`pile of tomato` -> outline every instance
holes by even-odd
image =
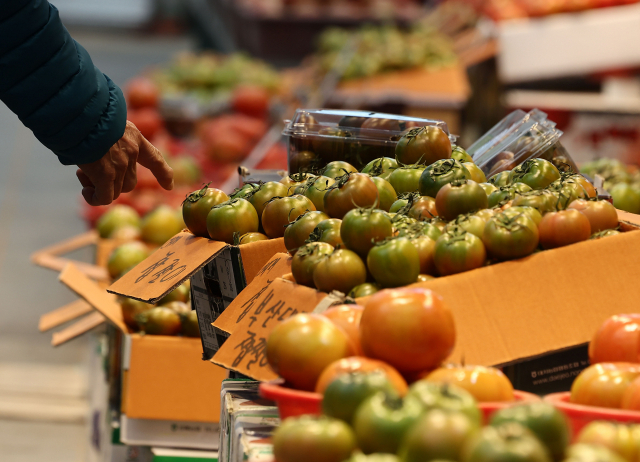
[[[640,171],[637,166],[627,165],[616,159],[603,158],[594,161],[588,162],[581,166],[581,171],[593,177],[600,176],[603,178],[603,188],[610,193],[612,197],[614,206],[618,209],[637,214],[640,213]]]

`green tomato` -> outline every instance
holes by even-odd
[[[202,237],[209,237],[206,225],[206,219],[212,207],[230,199],[223,191],[205,186],[202,189],[195,191],[188,195],[182,205],[182,215],[185,225],[194,235]]]
[[[513,200],[513,206],[527,206],[532,207],[538,210],[541,215],[555,210],[554,201],[555,203],[555,198],[548,190],[531,190],[533,191],[517,192]]]
[[[536,436],[547,448],[554,461],[558,462],[564,459],[566,451],[571,439],[571,434],[569,424],[565,415],[551,404],[543,402],[533,402],[525,404],[505,408],[498,411],[492,416],[490,423],[493,426],[498,426],[506,422],[516,422],[526,427],[536,435]]]
[[[385,211],[389,211],[391,207],[397,200],[397,194],[395,190],[391,184],[386,180],[380,177],[371,177],[372,180],[375,184],[378,190],[379,201],[378,208]]]
[[[452,147],[452,151],[451,158],[455,159],[462,163],[467,162],[473,163],[473,158],[461,147],[457,145],[453,145]]]
[[[398,168],[398,164],[396,160],[392,158],[387,157],[383,157],[374,160],[370,162],[362,169],[362,173],[366,173],[374,177],[379,177],[387,180],[393,171]]]
[[[567,450],[564,462],[628,462],[628,461],[608,448],[603,446],[580,443],[569,446]]]
[[[157,302],[157,305],[162,306],[168,303],[176,301],[187,303],[190,299],[190,282],[191,281],[187,280],[177,287],[177,288],[170,292]]]
[[[458,226],[470,233],[475,235],[480,238],[482,238],[487,220],[484,219],[480,216],[472,214],[468,214],[464,215],[460,215],[454,220],[449,223],[445,227],[444,232],[446,233],[452,231],[453,227]]]
[[[422,380],[412,384],[406,396],[417,398],[426,410],[440,409],[455,412],[460,412],[464,414],[476,425],[480,425],[482,421],[482,415],[478,407],[476,399],[467,391],[455,385],[432,382]]]
[[[101,238],[109,238],[116,229],[126,226],[132,226],[136,228],[140,228],[140,218],[137,212],[131,207],[124,205],[114,205],[98,219],[96,227]]]
[[[245,197],[254,208],[259,218],[261,218],[265,207],[268,202],[275,197],[287,197],[289,192],[288,186],[279,182],[267,182],[254,189],[251,193],[246,195]]]
[[[398,394],[388,378],[386,374],[380,371],[374,371],[369,373],[355,372],[342,374],[335,378],[327,387],[324,393],[322,404],[322,411],[326,415],[340,419],[348,423],[352,422],[354,414],[362,402],[369,397],[379,392],[383,392],[392,395]]]
[[[446,184],[448,184],[456,180],[469,179],[471,178],[469,171],[458,161],[454,159],[447,159],[445,160],[440,160],[428,166],[422,174],[419,180],[419,190],[421,195],[435,198],[440,189]]]
[[[253,183],[246,183],[241,187],[234,190],[232,194],[229,195],[229,199],[244,198],[250,197],[259,187],[260,185]]]
[[[435,409],[426,413],[407,433],[399,450],[399,457],[401,462],[420,462],[436,460],[459,460],[464,443],[479,432],[481,426],[476,422],[472,421],[467,415],[460,412],[455,412]]]
[[[481,239],[475,235],[466,231],[459,226],[455,226],[448,232],[439,237],[436,242],[434,257],[434,261],[440,275],[445,276],[459,273],[482,267],[486,262],[486,251]]]
[[[510,172],[509,179],[510,183],[514,183],[519,182],[524,183],[536,190],[543,189],[561,177],[560,173],[554,164],[544,159],[539,158],[537,159],[531,159],[524,162],[516,167]]]
[[[241,236],[246,233],[258,231],[259,221],[255,208],[245,199],[233,199],[217,205],[212,208],[207,217],[207,228],[210,238],[217,241],[222,241],[230,244],[234,244],[234,234],[237,233]]]
[[[636,214],[640,214],[640,190],[626,183],[618,183],[612,187],[609,191],[613,199],[613,205],[618,209]]]
[[[420,272],[420,260],[415,248],[409,239],[400,237],[388,241],[382,242],[372,248],[369,252],[367,258],[367,264],[369,271],[377,283],[384,287],[398,287],[407,285],[416,282]]]
[[[534,222],[537,227],[542,220],[542,215],[536,208],[529,206],[512,206],[503,211],[507,216],[515,216],[520,214],[524,214],[530,218]]]
[[[535,436],[532,432],[522,425],[515,422],[508,422],[498,426],[487,426],[466,444],[461,458],[462,462],[552,462],[546,448]]]
[[[377,292],[381,289],[379,285],[375,283],[364,283],[355,287],[349,292],[348,296],[355,299],[356,298],[365,297],[373,294]]]
[[[488,196],[493,192],[497,190],[499,188],[493,184],[486,182],[485,183],[481,183],[479,184],[483,189],[487,195]]]
[[[353,424],[359,448],[366,454],[377,453],[377,452],[396,454],[407,431],[412,427],[422,414],[423,408],[419,400],[414,397],[400,398],[379,393],[365,400],[358,408],[353,419]]]
[[[487,208],[488,204],[488,199],[486,193],[475,181],[463,179],[457,180],[443,186],[439,191],[435,199],[436,208],[439,216],[446,220],[454,220],[460,215],[475,212]]]
[[[395,190],[397,194],[408,193],[413,192],[418,190],[420,179],[425,170],[425,166],[411,166],[407,167],[402,167],[398,168],[392,172],[388,179],[389,182]]]
[[[462,162],[463,166],[469,171],[472,180],[478,183],[486,183],[487,179],[484,173],[477,165],[472,162]]]
[[[349,458],[356,448],[356,441],[354,433],[348,425],[340,420],[325,416],[307,416],[286,418],[274,433],[272,437],[274,458],[280,462],[341,462]]]
[[[499,173],[494,175],[488,179],[488,183],[495,185],[497,187],[507,186],[511,183],[510,180],[510,171],[503,171]]]
[[[403,199],[399,199],[394,202],[391,206],[389,210],[390,213],[397,213],[402,209],[408,204],[408,199],[404,198]]]
[[[328,163],[322,172],[322,175],[331,178],[337,178],[344,175],[346,173],[355,173],[359,171],[355,167],[348,163],[343,161],[334,161],[329,163]]]
[[[296,187],[294,193],[303,195],[310,199],[318,211],[324,211],[324,196],[330,187],[335,183],[335,179],[325,176],[320,176],[316,177],[310,178],[303,184]]]
[[[491,257],[500,260],[508,260],[522,258],[531,254],[537,248],[539,241],[539,232],[536,223],[524,212],[515,211],[508,213],[504,212],[496,215],[489,220],[485,227],[482,240],[485,246],[487,251]]]
[[[351,210],[343,217],[340,230],[342,240],[347,248],[354,251],[363,258],[366,258],[371,248],[378,242],[393,235],[393,230],[392,223],[387,213],[379,210],[359,208]]]
[[[516,194],[531,191],[531,188],[527,185],[523,183],[515,183],[508,186],[503,186],[499,188],[495,191],[490,194],[488,198],[488,204],[489,208],[500,206],[509,201],[515,198]]]
[[[393,454],[383,453],[375,453],[367,455],[360,453],[356,453],[349,459],[345,462],[400,462],[397,456]]]

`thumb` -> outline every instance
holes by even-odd
[[[139,154],[137,160],[139,164],[149,169],[164,189],[169,190],[173,189],[174,184],[173,179],[173,171],[166,162],[159,150],[148,141],[141,133],[139,136]]]

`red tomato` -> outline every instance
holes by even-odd
[[[560,247],[589,239],[591,235],[591,226],[588,217],[577,210],[571,209],[561,211],[548,213],[543,218],[539,225],[540,243],[544,249],[548,249]]]
[[[589,346],[589,355],[591,364],[603,362],[621,362],[640,363],[640,314],[633,313],[629,314],[615,315],[607,319],[598,330],[592,340]]]
[[[491,367],[466,365],[464,366],[452,365],[448,365],[437,369],[430,373],[425,380],[432,382],[449,383],[465,389],[469,392],[480,402],[495,402],[514,401],[513,387],[510,381],[499,369]]]
[[[627,386],[622,398],[621,408],[627,410],[631,410],[640,411],[640,378],[637,378]]]
[[[360,325],[362,346],[367,356],[385,361],[402,372],[417,372],[435,368],[452,352],[455,341],[455,329],[453,317],[440,296],[428,289],[387,289],[376,293],[370,298],[365,306]]]
[[[381,371],[388,377],[393,386],[401,396],[404,396],[408,390],[408,386],[405,380],[397,370],[385,362],[359,356],[353,356],[336,361],[325,368],[317,382],[315,391],[319,393],[323,394],[328,385],[338,376],[347,373]]]
[[[322,314],[333,322],[334,324],[343,329],[348,336],[352,340],[357,355],[361,355],[363,354],[361,345],[359,325],[363,310],[363,307],[359,305],[349,304],[335,306],[330,308]]]
[[[231,105],[235,111],[254,117],[260,118],[264,118],[267,116],[269,108],[269,92],[262,87],[257,86],[241,85],[236,88],[232,94]]]
[[[153,108],[146,107],[136,110],[128,110],[127,119],[134,124],[145,138],[152,139],[163,127],[163,122],[157,110]]]
[[[575,380],[571,388],[571,403],[611,408],[621,408],[623,396],[628,385],[640,375],[640,365],[622,362],[616,363],[599,363],[591,366],[581,372]]]
[[[618,228],[616,227],[619,225],[617,212],[614,206],[607,201],[600,201],[579,199],[572,202],[568,208],[577,210],[584,214],[589,220],[591,227],[591,233],[594,234],[605,230]]]
[[[132,79],[126,84],[125,92],[128,109],[138,109],[146,107],[156,108],[158,106],[159,96],[159,90],[156,84],[148,77],[141,76]]]

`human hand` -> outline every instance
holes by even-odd
[[[137,183],[137,163],[149,169],[164,189],[169,190],[173,189],[173,170],[168,166],[159,150],[152,145],[139,131],[132,122],[127,121],[124,135],[119,139],[101,159],[92,163],[78,165],[77,176],[83,187],[82,194],[86,202],[92,206],[107,205],[118,198],[120,194],[132,191]]]

